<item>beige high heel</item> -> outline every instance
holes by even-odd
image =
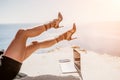
[[[58,42],[62,40],[67,40],[69,41],[75,39],[77,38],[72,38],[72,36],[76,31],[76,26],[77,25],[73,24],[73,28],[70,30],[64,33],[57,38],[56,39],[57,43]]]
[[[56,28],[54,29],[60,28],[59,24],[63,19],[62,15],[59,11],[58,15],[58,19],[55,19],[51,22],[47,24],[44,24],[45,30],[47,30],[51,28]]]

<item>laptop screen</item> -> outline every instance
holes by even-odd
[[[80,80],[84,80],[83,79],[81,71],[81,54],[83,53],[87,53],[86,50],[83,49],[82,51],[79,47],[77,48],[73,48],[73,55],[75,68],[77,69],[78,73],[80,76]]]
[[[76,51],[78,50],[74,49],[73,50],[73,54],[74,60],[74,64],[78,72],[80,72],[81,68],[80,65],[80,53]]]

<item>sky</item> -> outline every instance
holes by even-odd
[[[64,18],[64,22],[63,23],[67,25],[67,24],[71,24],[75,22],[78,23],[87,23],[92,22],[109,21],[120,21],[120,0],[0,0],[0,23],[32,23],[37,22],[41,23],[45,22],[52,21],[52,19],[56,18],[58,12],[61,12]]]

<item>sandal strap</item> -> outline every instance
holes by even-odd
[[[66,32],[65,36],[64,36],[66,40],[68,35],[69,37],[68,41],[69,39],[70,41],[73,34],[73,32],[70,31]]]
[[[57,43],[59,42],[57,38],[55,39]]]
[[[45,31],[47,31],[47,26],[48,25],[44,24]]]
[[[54,24],[54,28],[59,28],[59,23],[56,18],[55,20],[54,18],[53,22]],[[57,26],[56,27],[56,25],[57,25]]]
[[[73,34],[73,32],[69,31],[67,32]]]
[[[45,30],[46,32],[49,28],[53,28],[51,27],[55,26],[54,20],[53,22],[50,22],[46,24],[44,24]]]

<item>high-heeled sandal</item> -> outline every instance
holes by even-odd
[[[48,23],[49,24],[44,24],[45,30],[47,30],[51,28],[56,28],[54,29],[60,28],[64,26],[62,26],[60,27],[59,24],[63,19],[62,15],[59,11],[58,15],[58,19],[54,19],[53,21]]]
[[[62,40],[67,40],[69,41],[75,39],[77,38],[72,38],[72,36],[76,31],[76,26],[77,25],[73,24],[73,28],[70,30],[64,33],[57,38],[56,39],[57,43],[58,42]]]
[[[54,28],[60,28],[59,24],[63,19],[62,15],[59,11],[58,15],[58,19],[54,20],[56,24],[55,24]]]

